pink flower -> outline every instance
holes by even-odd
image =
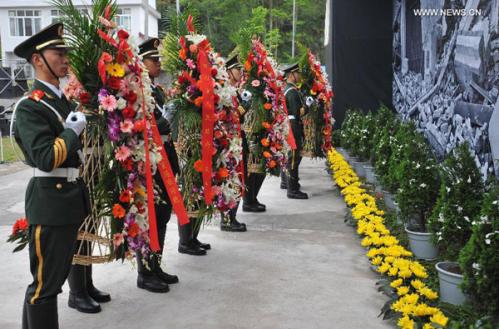
[[[125,146],[121,146],[116,150],[115,151],[115,158],[119,161],[125,161],[126,159],[130,157],[131,153],[129,148]]]
[[[260,81],[256,79],[251,82],[251,83],[253,87],[259,87],[260,85]]]
[[[186,62],[187,66],[191,69],[192,69],[192,70],[196,68],[196,65],[195,65],[193,60],[191,59],[187,59]]]
[[[130,120],[126,120],[122,122],[121,121],[120,126],[121,132],[126,133],[131,133],[133,130],[134,125],[132,121]]]
[[[130,89],[130,82],[126,79],[121,79],[120,84],[120,91],[122,95],[125,95],[129,93]]]
[[[115,248],[120,246],[124,242],[124,238],[123,234],[119,233],[115,233],[113,236],[113,244],[115,247]]]
[[[101,99],[101,106],[107,111],[112,112],[115,110],[117,103],[116,99],[113,95],[109,95],[104,97]]]

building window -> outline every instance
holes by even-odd
[[[115,19],[116,22],[118,26],[127,30],[127,31],[131,31],[131,9],[129,8],[118,8],[116,12]]]
[[[41,10],[9,10],[9,14],[10,36],[31,36],[41,30]]]
[[[51,22],[53,23],[61,21],[61,17],[64,16],[63,12],[60,10],[54,9],[52,10],[51,11]],[[86,15],[88,14],[88,10],[85,8],[81,9],[78,9],[78,10],[82,15]]]

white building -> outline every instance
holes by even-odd
[[[16,1],[8,0],[0,0],[0,37],[2,52],[1,54],[2,58],[2,66],[11,66],[20,59],[14,55],[13,50],[18,44],[30,36],[39,31],[56,20],[60,15],[59,11],[52,5],[49,2],[37,0],[20,0]],[[118,8],[116,19],[117,23],[129,31],[131,35],[136,36],[141,35],[153,37],[158,35],[158,20],[161,16],[156,9],[156,0],[117,0]],[[73,0],[74,5],[82,10],[90,10],[91,0]]]

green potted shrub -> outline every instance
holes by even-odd
[[[360,177],[366,177],[365,165],[367,165],[371,155],[373,142],[374,126],[374,117],[372,113],[368,112],[367,114],[359,113],[358,128],[356,134],[356,143],[354,151],[354,155],[358,157],[358,161],[353,164],[355,170]]]
[[[436,267],[439,274],[441,300],[455,304],[461,304],[465,301],[465,297],[459,287],[463,279],[462,273],[457,260],[460,252],[471,237],[472,231],[472,223],[480,212],[484,188],[481,175],[470,152],[468,144],[464,143],[456,148],[445,160],[441,168],[441,184],[437,201],[429,221],[429,228],[434,234],[434,240],[444,261],[437,263]]]
[[[479,217],[472,221],[472,233],[471,237],[466,245],[460,253],[459,262],[462,269],[464,278],[463,289],[470,298],[474,308],[491,316],[498,326],[499,324],[499,285],[497,281],[499,277],[499,184],[496,180],[492,185],[491,189],[485,195]]]
[[[437,199],[439,185],[438,166],[429,146],[421,134],[415,134],[413,139],[408,141],[402,152],[402,159],[396,170],[399,183],[399,187],[396,196],[397,203],[399,208],[399,215],[405,225],[405,229],[408,235],[410,248],[416,257],[422,259],[435,259],[438,255],[438,250],[434,245],[432,239],[432,233],[428,232],[426,225]]]
[[[356,129],[358,118],[357,111],[349,109],[346,113],[345,119],[342,124],[340,131],[340,142],[342,147],[338,148],[338,152],[340,152],[348,162],[350,159],[350,155],[352,154],[352,150],[354,146],[353,134]]]
[[[366,175],[366,181],[377,186],[381,183],[375,166],[378,158],[381,159],[388,157],[385,152],[380,152],[387,143],[383,138],[386,133],[392,130],[396,120],[394,112],[383,104],[374,116],[373,121],[373,130],[371,148],[370,156],[369,160],[371,165],[365,165]],[[383,145],[381,145],[382,139],[383,141]]]

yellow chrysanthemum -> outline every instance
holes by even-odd
[[[403,329],[414,329],[414,321],[407,316],[403,316],[405,317],[400,318],[398,322],[397,323],[398,326]]]
[[[420,294],[427,298],[428,299],[433,300],[438,298],[438,293],[429,288],[425,287],[419,290]]]
[[[435,314],[429,320],[433,323],[441,326],[444,327],[447,325],[448,319],[442,312],[439,312]]]
[[[437,329],[429,323],[425,323],[427,324],[424,324],[422,329]]]
[[[425,284],[421,281],[417,279],[411,281],[411,284],[415,289],[419,290],[425,287]]]
[[[402,279],[399,279],[392,281],[390,285],[391,287],[396,288],[402,285],[403,281]]]
[[[116,63],[111,63],[106,65],[106,70],[108,73],[109,74],[114,77],[120,77],[120,78],[124,76],[125,72],[124,68],[120,64]]]
[[[383,261],[382,257],[378,256],[371,260],[371,264],[376,266],[380,264],[381,264],[382,260]]]
[[[409,293],[409,287],[407,286],[402,286],[397,289],[397,293],[399,296],[403,296]]]

